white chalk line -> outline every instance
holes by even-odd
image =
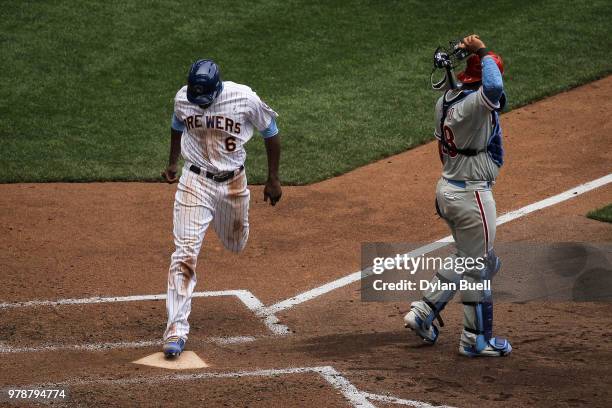
[[[279,369],[265,369],[248,371],[226,372],[204,372],[189,374],[173,374],[157,376],[108,379],[104,378],[88,379],[76,378],[60,382],[35,385],[21,386],[19,388],[37,389],[54,387],[99,386],[127,385],[168,383],[172,381],[181,382],[225,378],[232,378],[236,379],[248,377],[277,377],[296,374],[307,374],[316,373],[341,394],[353,407],[364,408],[372,408],[376,407],[368,400],[384,402],[420,408],[452,408],[447,406],[437,407],[422,401],[407,400],[385,395],[382,395],[361,391],[344,376],[332,366],[315,366],[313,367],[294,367]]]
[[[137,348],[158,347],[162,345],[164,341],[159,340],[144,340],[129,342],[106,342],[73,344],[45,344],[34,346],[13,347],[0,342],[0,354],[35,353],[41,352],[64,351],[89,351],[93,352],[100,351],[105,351],[117,349],[130,349]],[[222,346],[227,345],[241,344],[255,341],[259,337],[266,337],[264,336],[234,336],[220,337],[209,337],[198,341],[214,344]]]
[[[358,281],[363,277],[372,275],[372,266],[365,269],[355,272],[351,274],[302,293],[267,307],[266,312],[272,314],[289,309],[299,304],[303,303],[330,292]],[[407,256],[415,258],[427,253],[435,251],[437,249],[444,247],[453,242],[452,236],[448,236],[439,240],[416,249],[407,253]]]
[[[162,344],[161,340],[142,340],[144,341],[126,342],[91,343],[77,344],[45,344],[38,346],[15,347],[0,343],[0,354],[44,352],[57,351],[105,351],[113,349],[126,348],[138,348],[155,346],[159,346]]]
[[[362,392],[363,395],[370,400],[375,401],[394,404],[408,406],[418,408],[453,408],[446,405],[436,406],[423,402],[414,400],[404,399],[399,398],[387,395],[369,393],[367,392]]]
[[[211,342],[218,345],[226,345],[241,344],[255,341],[258,338],[263,336],[254,337],[256,336],[231,336],[227,337],[212,337],[208,339]]]
[[[612,182],[612,173],[602,177],[578,186],[564,192],[502,215],[497,218],[496,224],[499,226],[511,221],[525,216],[531,213],[573,198],[592,190]],[[266,312],[272,314],[285,310],[360,280],[364,276],[369,276],[371,273],[371,267],[365,269],[351,274],[330,282],[269,306],[266,308]],[[426,245],[407,253],[408,256],[413,257],[421,256],[446,246],[454,241],[451,234],[430,244]]]
[[[159,294],[157,295],[139,295],[112,297],[97,297],[81,298],[50,300],[35,300],[22,302],[4,303],[0,303],[0,309],[13,308],[20,308],[42,306],[54,306],[67,305],[90,304],[124,302],[143,301],[149,301],[166,300],[167,294]],[[234,296],[239,297],[238,290],[225,290],[223,291],[213,291],[193,292],[193,298],[203,297]]]
[[[280,323],[279,319],[274,314],[269,312],[262,302],[249,291],[247,290],[235,290],[234,293],[256,316],[260,318],[269,330],[276,335],[286,335],[291,333],[290,329],[285,325]]]
[[[0,354],[7,353],[25,353],[59,351],[102,351],[123,348],[141,348],[162,345],[161,340],[142,340],[144,341],[126,342],[90,343],[69,345],[65,344],[46,344],[38,346],[14,347],[0,343]],[[273,335],[285,335],[291,332],[288,327],[280,323],[278,319],[274,314],[266,313],[263,303],[248,290],[226,290],[222,291],[193,292],[193,298],[210,297],[235,296],[252,312],[259,318]],[[140,295],[117,297],[94,297],[77,299],[39,300],[11,303],[0,303],[0,309],[5,309],[50,306],[95,304],[143,301],[157,301],[166,299],[166,293],[156,295]],[[212,337],[203,341],[219,345],[231,345],[255,341],[257,337],[249,336],[233,336],[229,337]]]
[[[285,335],[291,332],[289,328],[281,323],[273,313],[269,313],[261,301],[249,291],[240,289],[241,290],[207,291],[193,293],[193,298],[208,297],[235,296],[252,312],[256,315],[273,334],[278,335]],[[0,309],[6,309],[49,306],[97,304],[125,302],[148,301],[153,301],[166,300],[167,294],[158,294],[156,295],[138,295],[118,297],[95,297],[72,299],[46,300],[35,300],[22,302],[6,303],[0,303]]]
[[[350,381],[331,366],[324,366],[322,367],[318,367],[315,371],[319,373],[324,379],[336,389],[355,407],[362,407],[375,408],[375,406],[369,402],[365,395],[358,390]]]
[[[261,320],[274,335],[285,335],[290,333],[289,328],[280,323],[275,313],[286,310],[357,281],[371,273],[371,268],[367,268],[284,300],[267,307],[248,290],[233,290],[198,292],[194,292],[193,297],[236,296]],[[498,226],[522,217],[528,214],[570,199],[599,187],[603,186],[612,182],[612,173],[605,176],[581,185],[556,195],[505,214],[497,218]],[[140,301],[166,300],[166,294],[157,295],[141,295],[118,297],[94,297],[77,299],[43,300],[37,300],[13,303],[0,303],[0,309],[27,307],[106,303]],[[12,348],[0,346],[0,353],[10,350],[18,350],[11,352],[44,351],[67,349],[98,350],[109,348],[132,347],[147,347],[151,342],[129,342],[70,345],[50,345],[39,347]],[[448,245],[454,241],[450,235],[439,240],[409,252],[408,256],[417,257],[431,252]],[[232,344],[232,342],[220,340],[216,344]],[[250,340],[237,340],[235,343],[250,341]]]
[[[371,273],[371,268],[349,275],[266,307],[248,290],[235,290],[212,292],[196,292],[193,297],[237,296],[249,309],[255,313],[274,334],[281,335],[291,333],[287,326],[280,324],[275,312],[286,310],[357,281]],[[391,396],[360,392],[344,377],[339,374],[332,366],[276,370],[262,370],[250,372],[226,373],[204,373],[188,375],[158,377],[162,381],[169,379],[187,379],[255,376],[270,376],[313,371],[318,373],[328,382],[337,389],[356,407],[369,407],[373,406],[367,399],[421,408],[435,408],[431,405],[420,401],[401,399]],[[603,177],[581,185],[556,195],[502,215],[497,218],[497,226],[501,225],[547,207],[560,203],[612,182],[612,173]],[[56,301],[33,301],[17,303],[0,303],[0,309],[35,306],[49,306],[69,304],[82,304],[156,300],[164,300],[167,295],[144,295],[107,298],[64,299]],[[453,242],[452,236],[448,236],[412,251],[407,254],[413,258],[446,246]],[[88,383],[136,383],[143,380],[136,378],[131,379],[95,380]],[[115,343],[124,346],[137,343],[143,347],[159,344],[158,342]],[[93,350],[101,345],[85,345],[59,346],[64,348],[86,347]]]
[[[276,303],[267,307],[248,290],[233,290],[194,292],[192,297],[236,296],[255,314],[260,318],[272,333],[279,335],[285,335],[291,332],[287,326],[281,324],[275,314],[279,311],[286,310],[332,291],[348,285],[361,279],[362,275],[367,276],[371,273],[371,267],[355,272],[343,277]],[[497,218],[498,226],[522,217],[533,212],[565,201],[612,182],[612,173],[605,176],[583,184],[561,193],[502,215]],[[52,300],[35,300],[23,302],[5,303],[0,303],[0,309],[30,307],[105,303],[166,300],[166,293],[156,295],[140,295],[117,297],[98,297]],[[429,253],[446,246],[453,242],[453,237],[449,235],[436,241],[409,252],[408,256],[415,257]]]

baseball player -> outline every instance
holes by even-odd
[[[436,210],[449,226],[456,243],[455,259],[461,258],[484,259],[480,268],[474,267],[461,275],[452,269],[442,269],[438,271],[421,301],[413,302],[410,310],[404,318],[406,325],[425,341],[433,345],[438,338],[439,328],[433,323],[436,318],[443,327],[440,313],[456,292],[462,279],[473,284],[489,281],[500,268],[500,262],[493,249],[496,230],[496,206],[492,191],[492,187],[503,163],[502,133],[499,121],[499,112],[505,104],[502,76],[503,63],[500,57],[488,50],[478,35],[470,35],[462,40],[459,48],[473,54],[468,58],[465,70],[457,75],[458,85],[452,77],[452,70],[447,70],[446,89],[443,95],[437,102],[435,110],[435,136],[438,140],[440,157],[443,164],[442,176],[438,182],[436,193]],[[459,345],[459,353],[466,356],[506,356],[513,350],[508,340],[492,336],[493,306],[490,288],[467,290],[461,293],[464,306],[464,326]]]
[[[175,197],[173,216],[175,250],[172,255],[169,269],[166,306],[168,317],[164,338],[163,352],[168,357],[178,356],[183,350],[189,333],[188,317],[191,309],[191,300],[196,282],[196,264],[205,233],[211,223],[224,246],[231,251],[239,252],[245,248],[249,233],[248,212],[250,194],[244,165],[246,156],[244,147],[256,128],[264,138],[268,161],[268,177],[264,190],[264,199],[274,206],[280,200],[282,192],[278,174],[280,155],[280,137],[276,122],[277,113],[267,106],[250,87],[227,81],[222,81],[218,65],[212,60],[201,59],[192,64],[188,76],[188,84],[178,91],[174,100],[174,111],[171,124],[171,137],[169,163],[162,176],[169,184],[177,181],[177,162],[181,153],[185,161]]]

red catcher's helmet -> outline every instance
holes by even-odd
[[[481,60],[479,56],[474,54],[467,59],[466,66],[465,70],[457,74],[457,78],[460,82],[468,84],[478,82],[482,80],[482,73]],[[488,55],[492,56],[502,74],[504,73],[504,66],[503,61],[500,56],[496,54],[489,50]]]

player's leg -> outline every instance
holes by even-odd
[[[227,182],[218,184],[221,189],[216,207],[213,223],[214,228],[225,248],[233,252],[240,252],[245,248],[249,234],[249,227],[248,218],[250,191],[247,187],[247,179],[245,171],[243,171],[231,180]]]
[[[188,319],[191,309],[191,297],[196,284],[196,269],[197,259],[204,237],[207,228],[214,215],[214,209],[212,205],[216,192],[207,180],[184,168],[177,189],[174,206],[174,240],[176,249],[172,255],[168,278],[167,299],[166,303],[168,316],[167,327],[164,334],[164,341],[173,338],[180,338],[186,341],[189,331]]]
[[[500,267],[500,262],[493,249],[496,231],[496,207],[491,189],[468,192],[464,206],[465,220],[456,230],[457,247],[459,256],[475,258],[480,257],[485,257],[485,267],[468,270],[463,275],[463,279],[470,284],[489,283]],[[462,332],[459,350],[462,354],[470,356],[501,356],[509,354],[512,349],[510,343],[505,339],[493,337],[492,331],[493,323],[493,301],[490,287],[482,289],[463,291],[462,298],[464,305],[464,328]]]
[[[434,344],[438,338],[439,330],[433,321],[437,320],[442,328],[444,324],[440,314],[446,306],[456,294],[459,283],[458,275],[451,269],[447,269],[441,268],[432,279],[429,286],[431,288],[424,292],[422,300],[411,303],[411,309],[404,318],[406,326],[413,330],[420,337],[428,343]],[[445,285],[438,285],[438,281],[444,284]],[[453,282],[456,285],[446,285]]]
[[[445,268],[441,268],[433,278],[429,289],[423,293],[423,300],[412,302],[410,311],[406,314],[404,318],[406,326],[411,329],[426,342],[432,344],[437,340],[439,329],[433,322],[437,319],[441,326],[444,325],[442,320],[440,314],[446,305],[456,294],[459,283],[459,276],[453,269]],[[436,209],[441,217],[447,222],[452,234],[455,238],[457,211],[457,201],[452,188],[444,180],[440,180],[437,186],[436,193]],[[452,285],[438,285],[438,282],[455,284],[454,289]],[[449,289],[441,289],[445,287]]]

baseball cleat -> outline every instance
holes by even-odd
[[[467,346],[459,345],[459,353],[465,356],[470,357],[501,357],[509,355],[512,351],[512,347],[510,343],[507,339],[496,337],[492,337],[489,341],[484,348],[479,351],[476,345]]]
[[[424,341],[429,344],[435,344],[438,337],[439,331],[436,325],[432,324],[431,326],[427,327],[424,322],[416,313],[414,309],[411,309],[404,317],[405,327],[410,329],[414,331],[416,335],[420,337]]]
[[[172,336],[165,340],[163,348],[163,351],[166,358],[170,358],[177,357],[181,354],[184,349],[186,340],[177,336]]]

